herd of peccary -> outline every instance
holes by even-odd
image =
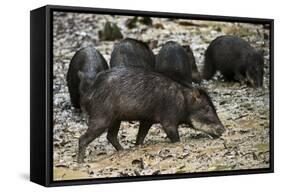
[[[135,145],[142,145],[151,126],[156,123],[160,123],[171,142],[180,141],[178,129],[179,124],[187,124],[194,129],[202,131],[214,138],[220,137],[225,129],[218,116],[211,99],[206,90],[198,86],[194,86],[191,82],[200,83],[202,79],[210,80],[216,71],[220,71],[226,81],[237,81],[255,87],[261,87],[263,83],[263,54],[249,45],[245,40],[235,36],[220,36],[211,42],[205,53],[205,61],[202,74],[198,71],[192,49],[187,45],[182,45],[173,41],[169,41],[164,44],[156,56],[148,45],[138,40],[127,38],[122,40],[114,46],[110,60],[110,68],[100,52],[92,46],[83,48],[76,52],[71,61],[67,75],[67,83],[72,105],[76,108],[81,108],[89,117],[87,132],[79,138],[78,163],[83,162],[87,145],[107,130],[107,139],[118,151],[123,149],[119,142],[117,137],[121,121],[139,121],[140,123]]]

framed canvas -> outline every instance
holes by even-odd
[[[30,181],[46,186],[54,186],[167,179],[220,176],[246,174],[273,173],[273,70],[274,36],[272,19],[250,18],[155,12],[46,5],[30,12],[31,76]]]

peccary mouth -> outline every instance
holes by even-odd
[[[207,134],[213,138],[214,139],[219,138],[225,131],[225,129],[223,125],[208,125],[201,123],[192,121],[194,122],[191,122],[195,125],[194,128],[196,130],[201,131]]]

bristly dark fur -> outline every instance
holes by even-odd
[[[257,87],[261,87],[263,84],[263,77],[264,73],[263,71],[264,65],[264,61],[262,53],[254,48],[247,42],[243,39],[236,36],[224,35],[217,38],[211,42],[207,49],[205,53],[205,61],[203,69],[203,78],[207,80],[211,79],[216,72],[216,71],[220,71],[226,81],[238,81],[242,83],[246,81],[250,82],[252,86]]]
[[[155,56],[151,49],[143,42],[135,39],[129,38],[127,38],[114,45],[114,48],[111,54],[110,65],[111,68],[119,66],[128,66],[146,68],[152,70],[154,69],[155,63]]]
[[[80,83],[80,78],[78,77],[78,73],[80,72],[84,74],[84,77],[88,77],[92,79],[100,72],[109,68],[106,61],[99,51],[97,50],[92,46],[88,46],[81,49],[77,51],[71,60],[67,74],[67,83],[69,91],[71,101],[72,105],[76,108],[80,108],[80,103],[81,97],[80,88],[83,87],[83,89],[87,89],[87,85],[86,84],[82,85]]]
[[[205,89],[201,87],[197,87],[198,92],[199,90],[200,95],[203,95],[207,100],[210,105],[211,107],[212,105],[212,107],[216,112],[216,109],[213,103],[211,98]]]
[[[158,54],[156,57],[155,71],[159,72],[183,85],[191,84],[192,82],[192,62],[189,58],[186,51],[181,45],[176,42],[172,41],[168,41],[163,45]]]
[[[202,89],[198,89],[203,105],[197,102],[190,102],[193,89],[191,85],[184,86],[173,80],[159,73],[153,72],[149,70],[138,67],[116,67],[98,74],[91,88],[87,93],[88,97],[83,97],[87,106],[84,107],[89,115],[89,126],[87,131],[79,140],[79,149],[78,162],[83,161],[84,152],[86,147],[92,140],[101,135],[104,131],[108,129],[108,133],[107,138],[117,150],[123,149],[117,139],[119,128],[121,121],[126,121],[135,120],[140,121],[140,126],[136,144],[142,144],[147,133],[150,128],[154,123],[158,123],[162,124],[164,130],[171,141],[175,142],[179,141],[178,125],[184,123],[190,123],[190,116],[192,110],[193,115],[198,116],[202,115],[206,118],[197,118],[203,122],[211,118],[211,122],[216,122],[220,126],[221,124],[214,110],[209,110],[208,115],[205,115],[203,109],[207,106],[210,106],[214,109],[210,98],[206,92]],[[217,127],[211,130],[215,135]],[[191,105],[201,105],[197,108]]]

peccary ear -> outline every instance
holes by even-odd
[[[195,89],[192,90],[192,98],[191,99],[192,103],[196,102],[200,100],[200,94],[199,90],[195,88]]]
[[[190,51],[191,49],[189,45],[184,45],[182,46],[186,51]]]
[[[78,77],[80,80],[84,79],[85,75],[83,72],[79,71],[78,72]]]

